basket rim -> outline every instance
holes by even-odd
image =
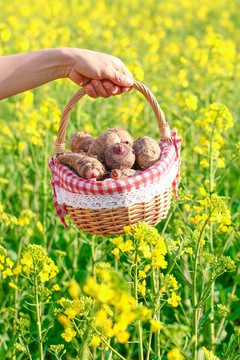
[[[178,155],[174,143],[165,143],[160,145],[162,151],[160,160],[158,161],[149,168],[134,176],[126,179],[116,180],[110,178],[100,181],[93,179],[86,180],[80,177],[72,170],[69,167],[59,164],[53,160],[53,170],[56,185],[63,189],[73,193],[77,193],[81,192],[95,195],[98,194],[102,195],[125,192],[140,188],[156,182],[168,175],[169,172],[178,159]],[[53,158],[50,158],[49,161],[50,163]]]

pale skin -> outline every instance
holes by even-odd
[[[112,95],[117,95],[131,90],[133,83],[132,74],[120,59],[111,55],[84,49],[70,48],[55,48],[51,49],[43,49],[27,53],[5,56],[0,56],[0,100],[37,87],[57,79],[64,78],[68,78],[80,86],[86,86],[86,90],[88,95],[93,98],[102,97],[106,98]]]

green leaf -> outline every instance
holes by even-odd
[[[184,276],[178,271],[176,271],[176,275],[179,276],[180,279],[187,285],[191,285],[187,278]]]
[[[211,308],[203,314],[199,321],[198,327],[198,331],[199,331],[208,318],[211,312]]]

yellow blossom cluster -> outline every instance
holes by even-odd
[[[221,157],[220,151],[224,146],[224,132],[228,129],[233,127],[233,118],[231,114],[225,105],[218,103],[212,103],[208,108],[202,109],[200,117],[196,121],[196,125],[201,128],[201,133],[199,139],[200,146],[195,146],[194,151],[199,154],[205,157],[200,161],[200,165],[206,168],[210,167],[210,157],[212,157],[216,164],[216,168],[223,168],[226,166],[224,156]]]
[[[97,308],[95,318],[94,324],[99,331],[107,338],[115,337],[119,343],[123,343],[127,342],[130,336],[128,329],[129,325],[133,323],[139,316],[143,319],[147,319],[151,315],[151,311],[144,307],[138,308],[136,301],[128,292],[127,289],[121,287],[118,281],[116,281],[116,273],[110,270],[104,269],[98,269],[97,273],[97,277],[90,277],[85,285],[84,284],[83,290],[86,294],[95,300],[95,304]],[[95,346],[97,345],[95,336],[92,340],[92,345]]]
[[[29,244],[23,253],[20,261],[22,268],[23,273],[27,276],[37,275],[38,279],[43,283],[51,279],[56,276],[59,271],[58,267],[57,267],[52,259],[48,257],[46,252],[41,246],[33,244]]]
[[[218,360],[220,359],[216,356],[215,356],[213,352],[209,350],[204,346],[203,347],[205,358],[207,360]]]
[[[29,279],[33,284],[35,278],[40,280],[41,283],[48,281],[57,275],[59,271],[57,267],[52,259],[48,257],[46,252],[41,246],[37,245],[28,245],[25,251],[24,251],[20,260],[20,264],[16,266],[14,262],[7,256],[7,252],[5,248],[0,245],[0,271],[2,271],[2,278],[5,279],[8,277],[13,277],[20,274]],[[59,284],[54,284],[51,292],[60,290]],[[14,289],[19,288],[16,284],[10,281],[9,286]]]
[[[43,232],[43,226],[40,221],[37,221],[37,224],[36,221],[38,216],[29,209],[22,210],[19,215],[19,217],[17,217],[9,213],[7,213],[3,210],[3,206],[1,202],[0,203],[0,215],[1,225],[6,227],[7,228],[12,228],[18,226],[21,228],[25,228],[28,235],[32,236],[34,232],[32,225],[36,223],[36,228],[41,232]]]
[[[155,228],[150,226],[143,222],[139,222],[138,224],[131,226],[127,226],[124,228],[125,234],[130,238],[124,242],[124,240],[122,236],[113,239],[113,244],[117,246],[111,252],[116,256],[119,261],[120,257],[120,254],[123,253],[131,259],[133,263],[140,263],[144,261],[145,264],[144,269],[140,270],[139,276],[143,278],[145,277],[144,272],[148,271],[152,268],[160,268],[164,269],[168,266],[164,256],[168,253],[163,239]]]
[[[179,349],[175,347],[176,348],[171,349],[167,354],[167,359],[170,360],[184,360],[184,358],[182,354]]]
[[[205,199],[199,201],[200,206],[193,206],[193,209],[186,203],[185,209],[191,213],[194,209],[197,214],[193,217],[189,217],[188,220],[192,225],[197,225],[201,229],[204,222],[210,222],[219,224],[216,231],[220,231],[227,232],[228,230],[228,226],[231,225],[231,215],[229,210],[224,202],[224,199],[216,194],[212,194],[212,197],[206,196]]]
[[[123,253],[133,265],[138,267],[138,284],[137,291],[144,297],[146,296],[147,284],[147,277],[156,269],[166,269],[168,264],[165,258],[167,252],[167,248],[163,239],[160,235],[156,228],[148,225],[144,222],[139,222],[138,224],[131,226],[127,226],[124,228],[125,234],[129,239],[124,242],[123,236],[116,237],[112,241],[117,247],[112,250],[112,253],[116,256],[119,261],[120,257],[120,254]],[[172,292],[167,301],[170,305],[176,307],[181,299],[179,295],[174,291],[178,289],[178,285],[176,280],[172,274],[164,276],[161,272],[160,276],[161,280],[161,288],[159,293],[162,297],[167,292],[171,291]]]
[[[15,268],[14,267],[14,263],[7,255],[7,251],[1,244],[0,246],[0,278],[1,276],[4,281],[7,277],[11,277],[15,275],[16,275],[21,272],[21,267],[20,265]],[[11,281],[10,281],[8,285],[12,288],[16,290],[18,287],[16,284]]]

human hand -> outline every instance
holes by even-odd
[[[87,94],[91,97],[96,98],[100,96],[107,98],[112,95],[117,95],[127,91],[130,91],[134,82],[131,73],[120,59],[110,55],[89,50],[69,48],[71,61],[68,71],[67,76],[69,78],[77,84],[81,86],[87,85],[86,88]]]

